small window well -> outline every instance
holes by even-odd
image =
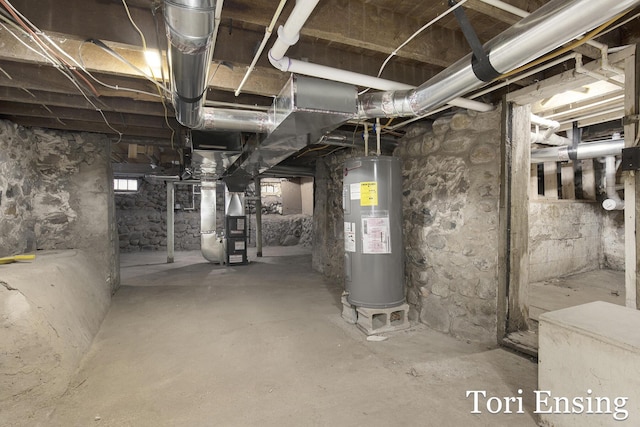
[[[114,190],[117,192],[134,192],[138,191],[138,179],[114,179]]]

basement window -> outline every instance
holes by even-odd
[[[138,179],[114,179],[114,190],[118,192],[134,192],[138,191]]]

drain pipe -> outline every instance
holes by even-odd
[[[607,156],[605,159],[605,182],[607,198],[601,203],[604,209],[609,211],[614,210],[624,210],[624,201],[619,196],[616,187],[616,178],[617,164],[615,156]]]
[[[551,145],[569,145],[572,143],[569,139],[556,135],[555,133],[561,126],[559,122],[541,117],[531,113],[531,124],[548,128],[544,133],[536,132],[532,132],[531,137],[531,143],[539,143]]]
[[[637,5],[640,0],[552,0],[484,45],[483,48],[489,58],[493,70],[483,70],[477,74],[470,53],[416,89],[405,91],[390,91],[378,93],[367,93],[359,97],[359,118],[410,116],[420,115],[445,104],[452,99],[483,86],[503,74],[531,61],[594,28]]]

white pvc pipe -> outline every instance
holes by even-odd
[[[287,0],[281,0],[278,6],[276,11],[273,16],[269,26],[265,30],[265,34],[261,43],[254,57],[241,82],[235,92],[235,97],[239,96],[240,92],[248,78],[250,74],[251,74],[271,35],[274,27],[285,5]]]
[[[540,134],[536,133],[536,140],[535,142],[539,142],[544,143],[546,140],[550,140],[555,133],[561,126],[559,122],[541,117],[531,113],[531,123],[538,126],[542,126],[548,129],[544,133]],[[564,142],[564,144],[569,144],[569,142]],[[557,141],[559,139],[555,138],[553,139]],[[559,144],[552,144],[555,145],[561,145]]]
[[[405,84],[354,72],[334,68],[318,64],[292,59],[288,57],[283,57],[279,60],[275,60],[270,54],[269,58],[273,66],[284,72],[290,72],[335,81],[382,90],[408,90],[416,87]]]
[[[447,103],[449,105],[476,111],[481,112],[486,112],[494,110],[494,105],[484,103],[470,99],[466,98],[459,97],[451,100]]]
[[[619,197],[616,186],[616,175],[617,165],[615,156],[607,156],[605,159],[605,174],[607,199],[602,202],[602,205],[605,210],[624,210],[624,201]]]
[[[522,18],[523,18],[529,15],[529,13],[523,10],[502,1],[498,0],[480,0],[483,2],[499,9],[506,11]]]
[[[320,0],[298,0],[291,14],[284,25],[279,27],[278,32],[278,37],[276,41],[269,52],[269,56],[277,61],[284,57],[289,47],[297,43],[299,36],[299,32]]]
[[[539,143],[549,145],[554,145],[558,146],[563,145],[570,145],[572,141],[567,138],[559,136],[560,135],[553,134],[547,137],[542,133],[531,132],[531,143]]]

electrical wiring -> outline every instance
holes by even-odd
[[[377,74],[377,77],[380,77],[384,69],[392,58],[397,55],[398,52],[425,30],[444,17],[455,10],[463,5],[468,0],[463,0],[453,6],[449,8],[441,14],[437,16],[426,24],[416,31],[400,45],[390,53],[388,57],[384,60]],[[372,88],[368,88],[358,93],[362,95]]]
[[[160,35],[158,29],[159,24],[157,16],[157,10],[161,8],[160,3],[159,3],[151,7],[152,17],[153,15],[155,33],[156,43],[160,52],[162,60],[160,39]],[[164,68],[162,65],[160,68],[161,78],[164,86],[167,86],[167,83],[164,72]]]
[[[171,148],[174,149],[175,130],[170,124],[168,118],[168,110],[165,101],[166,97],[165,93],[170,93],[164,84],[159,84],[155,79],[153,68],[149,66],[151,76],[153,82],[156,86],[158,93],[161,97],[161,102],[163,106],[165,123],[171,131]],[[128,6],[126,0],[121,0],[124,7],[129,20],[132,25],[140,36],[143,48],[143,51],[147,51],[147,46],[146,39],[143,33],[135,22],[132,17]],[[166,92],[164,93],[160,93],[162,88]],[[161,51],[159,56],[162,58]],[[144,75],[146,73],[141,73]]]
[[[28,36],[43,52],[39,52],[35,49],[27,44],[16,34],[5,25],[0,23],[4,29],[26,47],[43,57],[46,61],[51,63],[57,69],[72,83],[85,99],[100,115],[107,126],[117,134],[118,134],[120,139],[123,134],[112,126],[108,121],[102,110],[88,97],[83,89],[72,75],[65,67],[61,65],[57,58],[46,52],[43,46],[34,39],[31,34],[25,32],[23,28],[16,26],[16,28]],[[23,88],[26,92],[35,97],[31,92]],[[60,119],[56,117],[56,120],[63,124],[64,124]]]
[[[85,44],[90,43],[98,47],[118,60],[124,63],[139,73],[142,77],[146,79],[152,83],[157,87],[162,90],[166,93],[172,92],[166,87],[154,79],[150,77],[141,69],[114,50],[101,41],[96,39],[87,39],[81,43],[79,49],[79,53],[82,64],[84,64],[84,59],[82,55],[81,49]],[[146,94],[150,94],[147,91]]]
[[[14,22],[7,19],[4,15],[0,15],[0,20],[5,22],[32,39],[42,50],[41,52],[32,47],[19,37],[3,24],[0,24],[19,42],[26,48],[31,51],[40,56],[49,62],[61,72],[65,72],[65,67],[58,59],[44,49],[43,46],[36,42],[32,36],[21,27]],[[58,47],[56,43],[47,36],[43,34],[52,46],[56,47],[63,54],[73,61],[77,67],[83,71],[87,76],[97,83],[105,87],[115,90],[129,91],[135,93],[140,93],[155,97],[159,97],[159,95],[152,93],[124,87],[110,85],[100,80],[87,70],[80,50],[85,42],[80,45],[78,54],[79,56],[79,62]]]
[[[26,30],[31,36],[34,41],[48,50],[64,64],[64,66],[68,68],[70,72],[74,74],[83,81],[96,97],[100,96],[96,89],[87,78],[74,67],[64,59],[64,57],[59,56],[50,46],[42,41],[38,35],[39,34],[45,34],[26,18],[7,0],[0,0],[0,4],[2,4],[16,22],[18,24]]]
[[[309,153],[314,151],[318,151],[326,149],[330,147],[330,145],[323,145],[323,146],[310,149],[308,149],[304,151],[295,157],[295,159],[296,159],[305,155]]]

